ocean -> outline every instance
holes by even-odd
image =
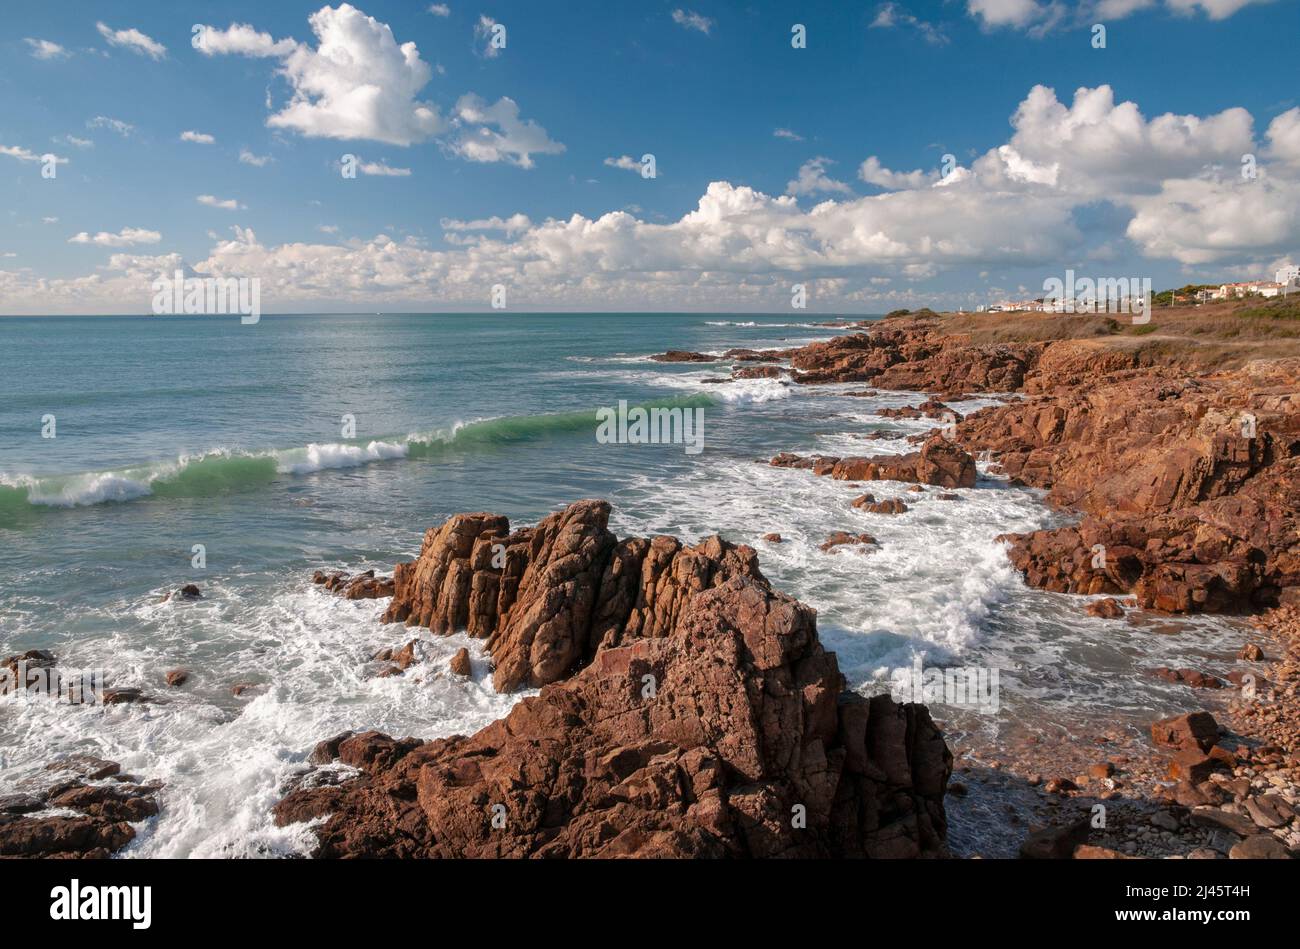
[[[83,751],[121,762],[126,772],[164,782],[161,814],[142,823],[122,857],[287,856],[311,849],[306,827],[276,828],[269,812],[315,742],[349,728],[428,738],[474,731],[504,714],[524,694],[496,695],[479,640],[423,635],[427,659],[401,677],[377,678],[370,656],[417,633],[376,623],[385,601],[343,601],[310,584],[314,570],[388,570],[417,553],[423,532],[457,511],[499,511],[521,526],[581,497],[607,498],[619,536],[667,533],[693,542],[714,533],[754,546],[773,584],[819,609],[819,631],[854,689],[882,692],[898,669],[946,665],[998,671],[997,708],[934,707],[954,746],[994,750],[1028,734],[1068,742],[1103,727],[1141,728],[1155,716],[1185,710],[1186,690],[1144,673],[1158,664],[1225,671],[1242,637],[1236,621],[1202,616],[1129,625],[1085,616],[1081,599],[1027,589],[994,537],[1070,522],[1031,489],[1012,486],[980,464],[980,483],[953,501],[881,481],[866,487],[879,498],[902,497],[910,509],[899,515],[864,514],[848,505],[864,488],[758,463],[777,453],[882,454],[912,450],[905,438],[936,423],[880,418],[879,409],[917,404],[922,393],[847,396],[865,385],[799,386],[775,379],[706,383],[729,374],[730,362],[667,364],[646,359],[666,349],[787,348],[846,332],[789,316],[562,314],[264,316],[256,325],[217,317],[0,318],[0,657],[36,648],[51,650],[64,668],[103,670],[113,685],[142,687],[155,701],[103,708],[18,696],[0,698],[0,795],[23,789],[57,756]],[[680,444],[607,444],[596,439],[597,411],[626,404],[703,410],[704,450],[696,455]],[[819,544],[834,530],[869,531],[880,545],[821,552]],[[474,658],[470,682],[448,674],[446,660],[463,645]],[[188,582],[203,589],[199,602],[162,598]],[[162,673],[177,667],[191,672],[182,689],[165,688]],[[994,402],[982,398],[952,404],[963,414]],[[860,436],[880,429],[896,437],[865,442]]]

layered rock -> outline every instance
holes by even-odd
[[[1065,593],[1133,592],[1142,607],[1175,613],[1248,611],[1280,603],[1300,586],[1300,398],[1293,381],[1300,365],[1285,362],[1191,381],[1160,372],[1122,373],[1104,382],[981,411],[958,426],[963,443],[996,453],[1003,470],[1024,483],[1047,489],[1049,500],[1089,512],[1078,526],[1009,537],[1011,558],[1030,584]]]
[[[607,528],[610,506],[604,501],[581,501],[545,518],[535,526],[511,532],[507,518],[490,514],[461,514],[426,533],[419,559],[397,565],[394,572],[394,596],[382,620],[424,626],[439,634],[465,630],[474,637],[485,637],[494,664],[493,681],[499,691],[541,686],[562,679],[589,661],[599,647],[638,638],[668,635],[691,597],[734,576],[761,578],[753,548],[733,546],[715,537],[691,548],[670,537],[617,539]]]
[[[301,788],[288,794],[275,809],[281,824],[328,816],[316,829],[321,857],[708,857],[931,856],[943,854],[946,823],[942,800],[953,759],[924,707],[845,693],[835,657],[819,645],[813,610],[769,588],[747,548],[726,548],[716,539],[692,549],[658,538],[626,541],[612,548],[591,609],[596,647],[589,663],[569,679],[549,685],[476,735],[423,742],[371,733],[338,738],[317,751],[313,760],[338,759],[362,772],[344,784]],[[572,603],[566,570],[542,571],[526,583],[537,601]],[[669,599],[642,597],[650,577]],[[705,579],[721,570],[731,574],[717,583]]]
[[[974,486],[977,479],[977,469],[973,456],[941,434],[926,439],[919,451],[898,455],[851,457],[827,457],[805,458],[786,452],[778,454],[770,462],[771,466],[809,469],[818,475],[830,475],[833,479],[851,481],[888,480],[953,488]]]

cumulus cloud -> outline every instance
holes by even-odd
[[[433,75],[430,66],[422,60],[415,42],[398,44],[390,27],[345,2],[336,8],[326,6],[308,16],[317,46],[276,39],[245,24],[235,24],[223,31],[207,26],[199,33],[200,51],[207,55],[226,54],[280,58],[280,73],[294,90],[288,104],[267,119],[268,126],[294,130],[306,136],[350,140],[371,140],[406,146],[427,139],[444,127],[435,106],[415,98]]]
[[[1082,0],[1072,6],[1060,0],[966,0],[967,13],[989,29],[1005,28],[1022,29],[1033,35],[1040,36],[1059,26],[1081,27],[1103,20],[1119,20],[1141,11],[1158,9],[1161,1],[1164,9],[1177,15],[1189,16],[1202,13],[1212,20],[1224,19],[1253,4],[1270,3],[1274,0]]]
[[[216,140],[213,135],[190,130],[181,132],[180,141],[202,144],[214,144]]]
[[[267,119],[268,126],[291,129],[310,137],[376,141],[405,147],[437,136],[445,152],[474,162],[506,162],[531,169],[534,154],[557,154],[565,149],[534,121],[521,119],[517,103],[505,96],[491,106],[475,94],[462,95],[450,117],[444,118],[435,105],[417,98],[434,73],[413,42],[398,44],[390,27],[345,2],[336,8],[325,6],[308,17],[317,45],[277,39],[246,24],[235,24],[224,30],[205,25],[195,37],[200,51],[206,55],[231,54],[280,59],[278,71],[294,90],[289,102]],[[476,28],[488,36],[496,22],[484,15]],[[499,51],[489,46],[489,55]]]
[[[125,227],[116,234],[102,231],[92,236],[87,232],[80,232],[69,239],[68,243],[81,244],[91,244],[100,246],[115,247],[133,246],[139,244],[155,244],[161,242],[161,236],[160,232],[139,228]]]
[[[137,29],[133,28],[118,30],[114,30],[102,22],[96,22],[96,28],[100,34],[111,46],[124,48],[139,55],[159,60],[165,57],[167,51],[165,46]]]
[[[65,58],[71,55],[68,50],[59,44],[45,39],[25,38],[24,42],[30,47],[32,57],[41,60],[55,60]]]
[[[1296,107],[1275,117],[1267,129],[1266,136],[1269,141],[1267,154],[1270,159],[1300,167],[1300,107]]]
[[[523,168],[533,168],[532,154],[557,154],[565,151],[565,146],[550,139],[546,130],[532,120],[520,120],[518,103],[506,96],[490,106],[476,94],[467,94],[458,101],[453,112],[458,133],[446,144],[451,151],[468,160],[478,162],[508,162]]]
[[[835,163],[826,157],[816,157],[803,163],[799,169],[797,178],[788,182],[786,191],[787,195],[812,195],[820,192],[835,193],[852,193],[850,186],[843,182],[830,178],[825,171],[827,165]]]
[[[1165,0],[1169,7],[1177,12],[1189,14],[1199,11],[1203,12],[1211,19],[1215,20],[1224,19],[1231,16],[1243,8],[1251,4],[1272,2],[1272,0]]]
[[[859,166],[858,177],[865,182],[890,190],[902,190],[919,188],[938,180],[939,176],[937,171],[916,170],[911,172],[897,172],[884,167],[876,156],[871,156]]]
[[[447,248],[432,250],[416,239],[397,241],[385,234],[335,245],[306,241],[264,246],[250,230],[218,242],[194,269],[218,275],[261,277],[267,306],[484,305],[490,285],[504,282],[520,306],[665,309],[772,308],[796,278],[815,287],[818,302],[859,309],[937,301],[928,280],[943,273],[973,285],[977,276],[1011,269],[1055,273],[1079,260],[1099,260],[1130,272],[1142,255],[1191,267],[1213,266],[1208,279],[1293,254],[1300,241],[1300,171],[1294,163],[1297,111],[1274,117],[1262,142],[1255,142],[1249,114],[1233,109],[1206,116],[1166,114],[1149,117],[1105,87],[1079,90],[1064,102],[1045,86],[1032,89],[1014,112],[1010,138],[942,179],[927,171],[891,171],[873,157],[862,163],[858,176],[888,191],[859,198],[827,176],[824,157],[807,162],[792,190],[822,197],[813,207],[801,208],[798,194],[771,195],[741,184],[714,180],[692,210],[675,220],[652,220],[628,210],[534,221],[522,214],[441,221]],[[144,282],[130,292],[148,293],[147,258],[122,258],[114,270],[59,282],[0,270],[0,305],[16,312],[79,292],[97,300]],[[1239,173],[1241,151],[1259,155],[1259,175],[1249,180]],[[1108,207],[1101,235],[1078,216]],[[105,243],[122,235],[85,236],[80,243]],[[102,311],[122,310],[122,298]]]
[[[292,39],[276,40],[268,33],[258,31],[250,25],[234,23],[224,30],[201,24],[193,40],[193,47],[205,56],[226,55],[240,55],[256,58],[279,57],[286,56],[297,49],[298,44]]]

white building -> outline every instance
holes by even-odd
[[[1274,280],[1277,284],[1286,285],[1296,285],[1300,280],[1300,266],[1290,265],[1278,270],[1275,274]]]

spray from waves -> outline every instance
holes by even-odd
[[[363,443],[313,443],[306,446],[279,450],[250,451],[221,448],[164,462],[157,462],[106,471],[44,476],[0,474],[0,519],[34,507],[71,508],[110,502],[125,502],[147,497],[174,498],[199,498],[259,488],[287,475],[295,476],[335,469],[353,468],[384,461],[431,458],[445,452],[475,450],[535,440],[549,436],[595,430],[598,409],[572,412],[482,419],[454,425],[450,430],[394,436]],[[708,394],[646,401],[644,408],[691,408],[717,405],[719,401]]]

